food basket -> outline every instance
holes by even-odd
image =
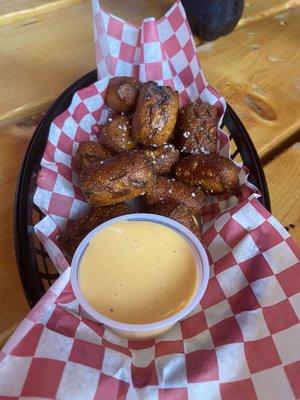
[[[33,200],[36,178],[47,141],[48,134],[51,122],[69,106],[75,92],[97,81],[97,73],[95,69],[78,80],[62,93],[45,114],[34,134],[26,153],[21,169],[16,192],[14,216],[14,237],[17,262],[20,276],[29,305],[33,307],[58,276],[56,269],[34,232],[34,226],[43,216],[40,210],[34,205]],[[228,104],[221,128],[230,135],[231,145],[231,159],[239,159],[250,170],[249,181],[257,187],[261,193],[260,202],[270,211],[270,200],[265,176],[256,150],[244,126],[232,108]]]

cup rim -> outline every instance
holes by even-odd
[[[132,214],[128,214],[116,217],[101,224],[86,235],[77,248],[72,259],[71,266],[71,285],[75,296],[79,303],[86,312],[97,321],[113,329],[120,330],[124,330],[130,332],[142,332],[159,329],[175,323],[183,318],[193,310],[203,296],[207,287],[209,279],[209,264],[206,252],[201,242],[192,232],[179,222],[164,216],[148,213],[136,213]],[[121,221],[147,221],[161,224],[174,230],[186,239],[192,247],[195,253],[198,272],[201,267],[202,271],[202,279],[198,280],[197,289],[192,299],[185,307],[175,314],[165,319],[156,322],[141,324],[134,324],[121,322],[108,318],[93,308],[87,301],[80,288],[78,280],[78,273],[82,256],[91,239],[97,234],[109,226]]]

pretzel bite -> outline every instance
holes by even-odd
[[[136,151],[131,151],[119,154],[99,163],[93,164],[89,167],[83,170],[80,176],[80,184],[81,190],[86,200],[90,205],[97,206],[103,206],[118,203],[141,195],[152,187],[155,179],[155,175],[149,163],[146,159],[142,152]]]
[[[149,212],[156,214],[165,216],[173,219],[187,227],[191,232],[195,234],[196,237],[201,238],[201,233],[199,227],[198,222],[196,218],[188,208],[184,204],[168,203],[158,204],[153,206],[149,208]]]
[[[147,190],[145,198],[148,206],[152,206],[161,203],[181,203],[190,209],[192,213],[199,217],[205,204],[205,194],[200,190],[195,189],[184,184],[168,178],[162,176],[158,176],[155,183],[152,188],[148,192]]]
[[[229,193],[235,193],[238,191],[239,181],[239,168],[230,159],[217,154],[209,154],[203,155],[194,155],[188,156],[180,160],[175,166],[174,170],[176,178],[180,181],[193,186],[198,186],[211,195],[219,195]]]
[[[85,168],[93,163],[101,161],[111,156],[109,151],[103,144],[97,143],[90,141],[81,142],[78,147],[75,157],[75,159],[80,169]]]
[[[138,80],[132,77],[121,76],[119,77],[115,77],[110,79],[107,89],[105,98],[105,102],[107,106],[117,112],[121,112],[126,113],[135,109],[136,103],[141,84]]]
[[[58,242],[62,247],[68,255],[72,257],[76,249],[85,236],[92,230],[99,225],[108,220],[118,216],[128,214],[134,212],[127,204],[122,202],[115,205],[111,205],[103,207],[92,208],[89,213],[84,216],[80,219],[76,221],[63,232],[58,238]]]
[[[217,109],[209,104],[205,103],[200,104],[196,102],[185,105],[181,110],[176,127],[176,144],[181,151],[185,153],[199,154],[216,153],[217,149],[218,129],[217,130],[218,118]]]
[[[136,147],[137,143],[130,135],[131,133],[131,118],[125,115],[119,115],[114,116],[113,118],[109,118],[109,121],[104,125],[103,130],[103,141],[106,146],[113,151],[117,153],[129,150],[132,150]]]
[[[152,165],[155,172],[160,175],[168,174],[170,171],[173,164],[179,160],[179,151],[172,144],[166,144],[156,149],[144,149],[144,153],[146,157]]]
[[[132,125],[132,132],[137,141],[145,145],[156,146],[160,146],[167,142],[173,131],[176,123],[179,104],[179,97],[177,91],[173,91],[171,87],[160,86],[154,82],[150,81],[143,84],[140,90],[134,115]]]

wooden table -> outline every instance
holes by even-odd
[[[43,112],[58,95],[75,80],[95,67],[90,2],[83,0],[0,0],[0,77],[1,81],[0,92],[0,192],[0,345],[5,341],[28,310],[18,275],[14,254],[12,232],[13,202],[19,169],[27,146]],[[300,75],[299,45],[300,29],[300,0],[251,0],[245,2],[244,14],[234,32],[212,43],[202,44],[199,39],[195,38],[199,54],[207,79],[216,89],[220,90],[239,115],[255,143],[266,173],[271,198],[273,214],[287,227],[296,241],[300,244],[300,137],[299,133],[300,121]],[[102,5],[114,13],[137,24],[144,17],[152,15],[158,17],[166,11],[172,2],[168,0],[155,0],[151,2],[144,0],[102,0]]]

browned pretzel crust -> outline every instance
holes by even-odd
[[[84,216],[76,221],[65,230],[58,238],[58,242],[69,256],[73,256],[76,249],[85,236],[92,230],[104,222],[112,218],[122,215],[128,214],[134,211],[125,203],[117,203],[119,204],[106,206],[104,207],[92,208],[89,213]]]
[[[218,116],[216,108],[207,103],[199,104],[201,103],[196,102],[185,105],[180,111],[176,128],[176,134],[175,136],[177,145],[180,150],[185,153],[200,154],[215,153],[217,149],[218,129],[217,131]]]
[[[132,124],[132,132],[137,141],[148,146],[160,146],[167,142],[173,132],[176,122],[179,104],[178,92],[169,87],[161,86],[154,82],[150,81],[142,85],[139,94]]]
[[[112,109],[117,112],[122,112],[126,113],[135,109],[136,103],[141,84],[137,79],[131,77],[121,76],[119,77],[115,77],[110,79],[107,89],[105,99],[105,104]]]
[[[75,157],[76,161],[78,165],[79,169],[85,168],[92,164],[103,160],[111,156],[110,152],[103,144],[97,143],[91,141],[87,141],[79,144]]]
[[[210,154],[206,155],[191,155],[180,160],[175,166],[174,170],[176,178],[180,181],[189,185],[198,186],[211,195],[219,195],[229,193],[235,193],[238,191],[239,183],[239,168],[230,159],[217,154]]]
[[[149,210],[151,213],[166,216],[173,219],[187,227],[190,231],[194,233],[196,237],[200,239],[201,235],[197,219],[188,208],[183,204],[167,203],[162,204],[158,204],[150,207]]]
[[[146,203],[151,206],[161,203],[181,203],[190,209],[192,213],[198,216],[202,213],[203,208],[205,204],[205,194],[200,190],[195,189],[184,184],[180,182],[175,181],[162,176],[158,176],[156,180],[155,185],[150,190],[146,192]]]
[[[109,118],[108,122],[104,125],[103,130],[103,141],[106,146],[113,151],[117,153],[123,152],[128,150],[132,150],[136,147],[137,143],[131,136],[131,119],[129,116],[117,114],[113,118]]]
[[[144,149],[144,153],[146,157],[152,165],[155,172],[160,175],[164,175],[169,173],[173,164],[175,164],[179,159],[180,154],[178,150],[174,146],[170,144],[166,144],[156,149]]]
[[[90,205],[97,206],[103,206],[113,204],[137,197],[143,194],[152,187],[155,179],[155,175],[149,163],[141,151],[130,151],[121,153],[102,162],[94,164],[83,170],[80,176],[80,184],[81,190],[86,200]]]

